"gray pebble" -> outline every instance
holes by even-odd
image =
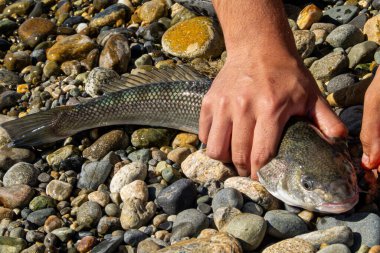
[[[271,210],[266,213],[264,217],[268,224],[268,233],[272,236],[276,238],[284,239],[293,237],[297,235],[303,234],[308,232],[308,228],[306,223],[298,216],[294,214],[284,210]]]
[[[345,245],[343,244],[332,244],[334,245],[330,245],[318,251],[317,253],[347,253],[351,253],[350,249]]]
[[[226,189],[222,189],[216,193],[212,201],[212,208],[214,212],[219,208],[222,207],[233,207],[239,209],[241,209],[243,205],[243,197],[241,193],[237,190],[233,188],[224,188]]]

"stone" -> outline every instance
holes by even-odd
[[[91,228],[98,223],[102,215],[102,211],[101,207],[98,203],[90,201],[88,201],[81,205],[79,209],[78,208],[77,219],[78,224],[88,228]]]
[[[4,65],[8,70],[13,71],[20,71],[25,67],[26,67],[31,64],[31,62],[30,53],[26,51],[22,51],[12,52],[8,51],[8,52],[4,57]]]
[[[83,150],[83,157],[92,161],[100,160],[102,158],[106,155],[111,151],[115,150],[124,149],[128,146],[129,141],[128,137],[123,130],[113,130],[98,138],[92,145]]]
[[[61,181],[57,180],[53,180],[47,185],[46,189],[46,193],[54,199],[60,201],[65,200],[69,198],[72,190],[73,190],[73,186],[71,184]]]
[[[296,30],[292,32],[296,43],[296,47],[298,52],[302,59],[304,59],[311,55],[313,51],[315,46],[316,38],[313,32],[306,30]]]
[[[197,145],[199,142],[198,136],[196,134],[186,133],[180,133],[176,135],[172,142],[172,146],[174,149],[178,147],[188,147],[188,145],[197,146]]]
[[[20,162],[15,164],[4,174],[3,181],[4,186],[10,186],[20,184],[22,184],[31,186],[35,186],[37,183],[37,179],[39,172],[32,164],[23,162]]]
[[[213,217],[214,223],[217,229],[220,230],[222,229],[224,225],[228,223],[232,218],[242,213],[240,210],[233,207],[223,207],[219,208],[214,212]]]
[[[158,195],[156,200],[158,205],[163,209],[165,213],[170,214],[176,214],[186,209],[190,208],[195,207],[196,201],[196,197],[197,193],[196,188],[193,182],[189,179],[181,179],[176,181],[167,187],[162,190]]]
[[[132,161],[133,162],[138,162],[146,164],[151,158],[151,153],[149,149],[147,149],[143,148],[136,151],[132,152],[129,154],[128,155],[128,159]]]
[[[332,23],[339,24],[345,24],[352,20],[358,11],[360,9],[356,6],[348,5],[344,5],[342,6],[338,6],[331,8],[327,10],[323,13],[323,20],[325,20]]]
[[[317,6],[313,4],[308,4],[310,5],[305,6],[299,14],[297,20],[297,25],[301,30],[308,29],[313,25],[311,24],[318,22],[322,16],[322,12]]]
[[[26,21],[21,24],[18,30],[18,33],[22,41],[32,48],[33,48],[41,42],[46,39],[47,36],[53,33],[56,27],[54,23],[47,19],[43,18],[36,17],[36,18],[27,19]]]
[[[39,210],[42,209],[51,207],[51,208],[55,207],[55,204],[53,199],[47,196],[41,195],[42,196],[38,196],[34,198],[33,198],[29,204],[29,208],[33,211]]]
[[[177,23],[168,29],[164,34],[162,38],[162,46],[164,51],[175,56],[183,58],[198,58],[196,57],[205,58],[220,56],[224,49],[224,42],[221,31],[218,25],[209,18],[207,17],[194,17],[194,18]]]
[[[90,193],[88,196],[88,200],[94,202],[98,203],[100,206],[104,208],[110,201],[110,197],[108,193],[104,191],[97,191]]]
[[[1,93],[0,94],[0,110],[2,110],[5,108],[10,108],[17,105],[18,101],[21,97],[23,95],[15,91],[7,90]],[[10,139],[9,138],[9,137],[5,130],[3,130],[4,134],[4,139],[3,141],[5,142]]]
[[[342,52],[333,52],[329,54],[316,61],[311,65],[310,70],[315,79],[325,82],[331,79],[339,74],[343,72],[347,69],[349,64],[348,57]]]
[[[122,4],[113,4],[101,12],[97,13],[92,19],[90,22],[89,26],[92,27],[96,28],[115,24],[117,21],[122,20],[129,20],[130,12],[129,8],[126,5]]]
[[[82,67],[80,62],[76,60],[72,60],[70,61],[66,61],[61,64],[61,69],[64,74],[68,76],[72,75],[73,76],[77,76],[81,71],[81,67]]]
[[[330,80],[326,86],[326,89],[328,93],[333,93],[339,90],[344,88],[355,84],[355,76],[351,74],[341,74],[339,75],[334,77]]]
[[[144,164],[136,162],[132,162],[132,163],[126,165],[121,168],[114,176],[111,181],[110,186],[110,190],[112,193],[116,192],[120,192],[121,189],[126,185],[136,180],[145,180],[145,179],[147,175],[147,166]]]
[[[325,216],[327,217],[319,218],[317,220],[317,228],[318,230],[331,228],[337,226],[348,226],[352,230],[354,237],[354,244],[351,249],[356,250],[360,247],[360,243],[366,245],[370,247],[380,244],[380,233],[378,233],[380,226],[380,217],[373,213],[364,213],[355,213],[351,215],[346,216],[340,215],[333,217]]]
[[[54,209],[55,208],[44,208],[46,209],[41,209],[33,212],[28,215],[27,218],[28,221],[35,224],[39,226],[43,226],[45,222],[48,217],[55,214],[56,213]]]
[[[16,1],[4,8],[3,13],[5,16],[9,16],[14,15],[22,16],[28,13],[28,12],[33,5],[33,0],[18,0],[20,1]]]
[[[74,232],[73,230],[67,227],[60,227],[62,228],[58,228],[52,231],[51,233],[58,237],[61,240],[59,241],[65,242],[69,239]]]
[[[367,252],[370,253],[376,253],[380,252],[380,245],[376,245],[372,247],[371,247],[369,251]]]
[[[8,219],[12,220],[12,219],[14,215],[14,211],[13,213],[12,209],[1,207],[0,208],[0,221],[4,219]]]
[[[61,228],[63,225],[63,221],[55,215],[51,215],[46,219],[43,227],[45,232],[49,233],[56,229]]]
[[[206,215],[195,209],[186,209],[178,214],[173,224],[172,235],[170,240],[173,241],[179,241],[181,238],[186,237],[193,237],[197,235],[204,229],[208,228],[209,226],[209,221]],[[184,226],[188,226],[192,228],[190,229],[186,229],[185,233],[183,233],[183,228],[185,223],[186,225]]]
[[[200,150],[195,152],[190,155],[182,162],[181,167],[185,175],[189,178],[196,182],[201,183],[205,183],[209,181],[223,181],[230,177],[235,176],[236,172],[231,168],[223,164],[222,162],[209,158],[206,154],[205,150]]]
[[[319,230],[311,232],[296,236],[295,238],[299,238],[304,240],[310,243],[317,249],[319,248],[321,244],[325,243],[330,245],[331,244],[344,244],[348,246],[352,246],[353,244],[353,234],[350,228],[346,226],[335,226],[337,227],[332,227],[328,229],[323,230]]]
[[[111,69],[97,67],[93,69],[92,69],[88,75],[87,79],[85,82],[85,91],[92,97],[97,97],[97,96],[102,94],[104,85],[105,85],[114,80],[116,80],[120,79],[120,77],[117,73],[117,72]]]
[[[368,18],[367,14],[365,13],[361,13],[363,14],[360,14],[351,20],[348,24],[351,24],[357,27],[358,28],[362,31],[364,30],[365,23],[367,22]]]
[[[155,240],[152,238],[147,238],[139,243],[137,247],[137,252],[141,253],[145,253],[156,252],[162,248],[164,247],[160,245],[157,242],[157,240]]]
[[[9,35],[13,33],[18,27],[18,25],[17,23],[6,18],[2,18],[4,19],[0,20],[0,34]]]
[[[58,165],[63,161],[73,155],[78,153],[78,151],[76,147],[72,145],[67,145],[47,155],[46,160],[47,161],[49,165]]]
[[[212,208],[214,212],[219,208],[222,207],[233,207],[239,209],[241,209],[244,203],[242,194],[237,190],[233,188],[224,188],[217,192],[214,197],[212,201]]]
[[[91,251],[92,248],[96,245],[97,241],[96,237],[92,236],[85,236],[80,240],[76,246],[76,250],[80,253],[83,253]]]
[[[168,153],[167,158],[175,163],[180,164],[191,154],[191,150],[189,148],[185,147],[179,147],[174,149]]]
[[[363,32],[366,36],[367,34],[368,41],[373,41],[377,43],[378,44],[380,44],[380,35],[379,37],[380,28],[379,30],[380,16],[378,15],[367,20],[367,21],[364,26]]]
[[[34,195],[34,191],[30,186],[26,185],[11,185],[13,186],[5,187],[0,187],[0,202],[4,207],[9,208],[21,208],[27,206]]]
[[[214,234],[209,237],[204,237],[195,239],[195,238],[178,242],[170,246],[164,248],[157,251],[157,253],[166,253],[187,252],[200,252],[204,253],[208,252],[231,253],[242,253],[243,251],[238,240],[233,237],[233,236],[226,233],[219,233]]]
[[[113,231],[121,229],[120,219],[117,217],[111,217],[103,216],[99,221],[97,225],[97,230],[98,234],[105,234],[110,231]]]
[[[0,252],[13,253],[18,253],[20,252],[27,247],[27,243],[24,239],[20,238],[15,238],[3,236],[0,236]]]
[[[142,241],[148,238],[148,235],[144,233],[137,229],[128,229],[124,234],[124,242],[128,245],[135,247]]]
[[[341,48],[346,49],[364,41],[364,36],[362,32],[356,26],[349,24],[346,24],[339,26],[336,28],[327,36],[326,41],[330,45],[335,48]]]
[[[241,213],[233,217],[221,228],[220,232],[226,232],[239,240],[244,250],[252,251],[258,248],[264,238],[266,232],[267,226],[266,221],[261,217],[253,214]]]
[[[313,253],[315,252],[313,247],[311,244],[304,240],[296,238],[293,238],[289,239],[283,240],[270,246],[265,248],[262,252],[263,253],[300,253],[298,252],[307,253]]]
[[[102,160],[104,161],[85,163],[82,167],[82,168],[77,185],[78,188],[83,189],[90,189],[94,190],[98,188],[98,186],[104,183],[108,177],[113,167],[113,165],[108,161],[106,161]]]
[[[278,209],[279,205],[279,201],[270,194],[258,181],[254,181],[249,178],[245,177],[231,177],[224,182],[224,188],[233,188],[245,195],[253,201],[257,203],[267,210]]]
[[[52,47],[47,50],[47,59],[51,61],[62,62],[70,60],[80,60],[85,58],[90,51],[96,47],[96,43],[90,39],[87,35],[76,34],[75,35],[71,35],[63,38],[55,43]]]
[[[99,67],[110,69],[114,70],[120,74],[127,72],[129,63],[131,56],[131,51],[128,43],[128,39],[124,35],[120,34],[115,34],[110,37],[107,41],[100,55],[99,62]]]
[[[113,237],[106,239],[94,247],[91,252],[94,253],[109,253],[117,251],[118,248],[123,241],[123,237],[121,236],[117,236]]]
[[[137,14],[138,12],[138,17],[142,20],[144,24],[148,24],[158,20],[159,18],[164,17],[167,11],[165,2],[158,0],[153,0],[151,1],[146,2],[138,9]]]
[[[0,89],[1,91],[1,87],[7,87],[5,86],[16,87],[18,83],[19,84],[22,83],[22,79],[14,72],[10,71],[6,69],[0,69]]]
[[[255,214],[261,216],[263,215],[264,211],[262,207],[256,203],[254,202],[246,202],[243,206],[241,210],[244,213],[248,213]]]
[[[169,131],[165,129],[147,128],[142,128],[144,129],[139,129],[133,132],[131,137],[131,141],[132,145],[138,148],[157,147],[165,146],[169,145],[170,137]]]
[[[293,237],[298,235],[303,234],[308,232],[308,228],[306,223],[299,217],[295,214],[289,212],[285,210],[271,210],[265,214],[264,218],[267,222],[268,226],[268,234],[276,238],[285,239]]]
[[[344,253],[351,253],[350,249],[345,245],[343,244],[332,244],[318,251],[317,253],[337,253],[335,252]]]
[[[121,213],[120,218],[121,225],[124,230],[131,229],[136,229],[147,224],[149,220],[150,220],[154,217],[156,210],[156,206],[153,201],[145,202],[139,199],[134,199],[128,200],[124,203]]]
[[[374,59],[374,55],[378,47],[377,43],[376,43],[372,41],[366,41],[361,43],[360,43],[353,46],[348,54],[349,66],[349,68],[354,68],[357,64],[362,63],[366,63],[370,62]]]
[[[127,201],[135,199],[139,199],[144,202],[148,202],[148,190],[147,186],[145,182],[141,180],[136,180],[126,185],[122,188],[120,192],[120,196],[123,202],[127,202]]]

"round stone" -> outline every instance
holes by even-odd
[[[3,182],[4,186],[10,186],[19,184],[23,184],[31,186],[33,186],[37,184],[37,178],[39,173],[38,169],[37,169],[31,164],[23,162],[19,162],[12,166],[5,174],[3,178]]]
[[[266,213],[264,217],[268,224],[268,234],[276,238],[284,239],[296,236],[297,235],[303,234],[308,232],[307,224],[299,217],[297,215],[284,210],[271,210]]]
[[[21,24],[18,30],[18,33],[22,41],[28,45],[33,48],[38,44],[44,40],[45,40],[47,36],[53,33],[56,27],[54,23],[47,19],[43,18],[36,17],[36,18],[27,19],[26,21]]]
[[[243,205],[243,197],[241,193],[237,190],[233,188],[225,188],[217,192],[212,201],[212,208],[214,212],[219,208],[222,207],[233,207],[239,209],[241,209]]]
[[[95,202],[88,201],[81,205],[79,209],[77,214],[77,218],[78,224],[87,227],[91,228],[93,226],[100,220],[102,214],[102,210],[100,205]]]
[[[362,32],[356,26],[349,24],[345,24],[340,26],[339,26],[335,29],[327,36],[326,41],[328,43],[332,46],[336,48],[342,48],[346,49],[347,48],[355,45],[364,41],[364,36]]]
[[[64,200],[69,198],[73,187],[71,184],[61,181],[57,180],[53,180],[47,185],[46,189],[46,193],[54,199],[58,200],[59,201]]]

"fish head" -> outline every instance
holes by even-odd
[[[341,213],[352,209],[359,199],[357,182],[355,170],[349,158],[340,148],[336,147],[319,136],[315,129],[309,128],[298,132],[295,138],[292,134],[289,136],[285,135],[286,140],[281,143],[286,145],[280,148],[279,155],[273,159],[258,172],[259,180],[263,185],[271,194],[289,205],[301,207],[308,210],[326,213]]]

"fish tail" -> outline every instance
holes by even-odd
[[[34,114],[27,115],[27,116],[10,121],[8,121],[0,125],[2,127],[6,130],[9,136],[11,141],[8,145],[10,147],[27,147],[38,146],[43,144],[52,142],[68,137],[59,133],[57,127],[57,123],[60,118],[64,115],[64,113],[71,109],[72,106],[64,106],[60,107]]]

